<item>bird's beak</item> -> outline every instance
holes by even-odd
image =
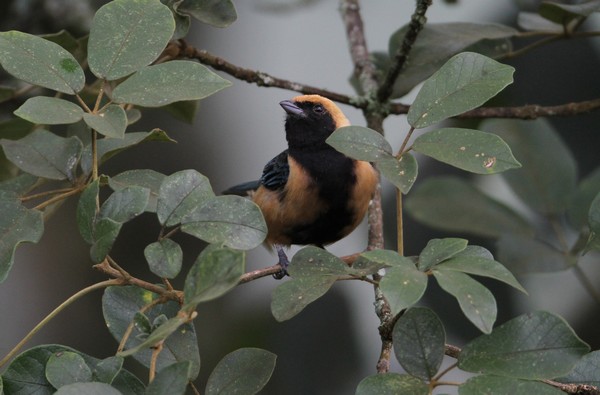
[[[289,100],[284,100],[279,103],[281,107],[285,110],[287,114],[298,116],[304,116],[304,111],[293,102]]]

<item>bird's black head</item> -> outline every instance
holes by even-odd
[[[325,140],[338,128],[344,126],[348,126],[349,122],[340,109],[330,100],[318,95],[307,95],[295,97],[291,100],[286,100],[279,103],[287,114],[285,125],[286,136],[290,149],[319,149],[327,146]]]

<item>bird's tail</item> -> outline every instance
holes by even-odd
[[[233,186],[227,189],[222,192],[223,195],[233,195],[244,196],[244,197],[249,195],[258,188],[260,184],[259,180],[247,182]]]

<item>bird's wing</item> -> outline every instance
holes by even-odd
[[[271,190],[278,190],[283,188],[287,182],[290,170],[288,162],[288,151],[285,150],[267,163],[263,169],[263,173],[260,179],[260,184]]]

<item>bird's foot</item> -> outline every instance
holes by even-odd
[[[287,268],[289,265],[289,260],[283,249],[283,247],[279,245],[275,245],[279,260],[279,264],[281,267],[281,271],[277,272],[278,273],[273,274],[273,278],[277,279],[278,280],[282,279],[286,276],[288,275]]]

